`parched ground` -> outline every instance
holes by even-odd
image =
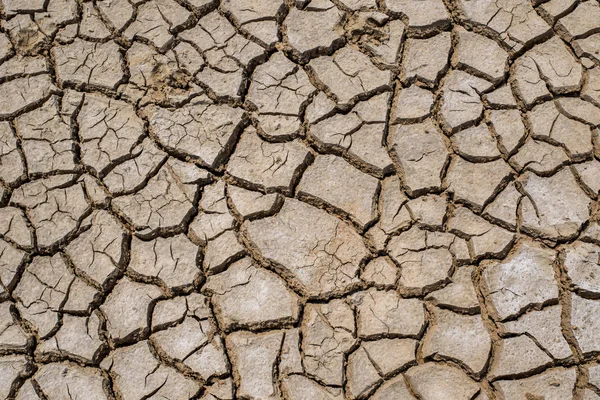
[[[245,399],[336,400],[533,400],[600,399],[600,2],[596,0],[58,0],[0,0],[0,399],[39,400]]]

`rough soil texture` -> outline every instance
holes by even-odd
[[[594,0],[140,0],[0,0],[0,399],[225,400],[229,399],[528,400],[600,399],[600,1]]]

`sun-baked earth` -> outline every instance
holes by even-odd
[[[0,399],[37,400],[226,400],[237,399],[276,400],[589,400],[600,398],[600,0],[0,0]]]

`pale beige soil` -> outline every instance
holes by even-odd
[[[243,399],[338,400],[531,400],[600,399],[600,2],[596,0],[64,0],[0,0],[0,399],[39,400]]]

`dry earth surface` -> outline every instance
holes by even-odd
[[[41,400],[235,399],[528,400],[600,399],[600,1],[594,0],[112,0],[0,0],[0,399]]]

